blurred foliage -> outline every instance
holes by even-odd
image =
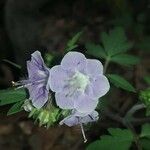
[[[128,150],[131,145],[131,144],[133,141],[133,135],[131,131],[126,129],[113,128],[109,128],[108,131],[110,135],[105,135],[101,136],[101,139],[94,142],[87,147],[87,150],[113,150],[111,149],[120,150]]]
[[[85,42],[86,40],[82,31],[77,33],[71,38],[72,32],[74,32],[74,28],[78,28],[79,31],[84,26],[86,26],[88,34],[86,35],[88,40],[90,34],[95,40],[95,43],[91,41],[85,44],[88,54],[105,62],[104,71],[113,85],[130,92],[137,92],[139,95],[141,101],[146,107],[146,116],[150,116],[150,89],[143,90],[139,94],[138,91],[139,89],[135,87],[136,83],[133,84],[126,80],[124,76],[120,70],[108,74],[106,73],[113,70],[108,70],[109,65],[113,65],[117,64],[123,67],[130,67],[129,69],[135,65],[139,64],[141,59],[143,59],[141,54],[145,53],[148,57],[150,50],[149,9],[150,1],[145,0],[145,1],[136,0],[132,1],[116,0],[90,0],[82,2],[80,1],[75,2],[67,0],[62,2],[60,5],[54,1],[49,1],[44,9],[40,7],[41,4],[35,1],[36,5],[31,11],[32,15],[42,12],[43,15],[39,20],[40,23],[30,25],[31,19],[27,20],[25,19],[29,13],[20,13],[18,8],[20,3],[15,2],[16,6],[8,2],[5,12],[9,11],[6,16],[12,18],[4,18],[10,22],[6,22],[8,35],[14,35],[9,37],[9,41],[5,36],[0,39],[6,39],[6,42],[2,40],[0,41],[2,53],[0,55],[2,59],[5,55],[10,55],[10,48],[14,49],[15,55],[22,60],[22,55],[28,53],[21,49],[27,49],[35,47],[40,47],[53,50],[58,49],[58,46],[50,46],[54,43],[49,41],[53,39],[61,44],[66,42],[67,40],[63,38],[59,39],[61,34],[68,34],[70,38],[66,45],[64,49],[61,53],[54,51],[45,55],[45,61],[48,66],[52,65],[53,61],[58,62],[64,53],[68,51],[77,49],[80,45],[80,38],[82,35],[85,39],[81,43]],[[128,129],[110,128],[108,129],[109,135],[102,135],[101,138],[88,146],[87,150],[108,150],[112,149],[119,150],[126,150],[135,146],[136,145],[135,140],[134,133]],[[60,110],[60,109],[53,107],[41,109],[35,109],[32,105],[32,109],[29,113],[29,118],[33,118],[39,125],[48,127],[53,125],[58,122],[61,117],[67,116],[69,112]],[[14,114],[23,110],[24,102],[28,96],[24,89],[17,89],[19,90],[10,89],[0,91],[0,106],[11,104],[12,106],[7,114],[9,115]],[[150,124],[143,124],[140,135],[139,133],[139,124],[137,128],[138,139],[144,150],[149,150],[150,140]],[[57,19],[64,19],[62,24],[56,21],[56,24],[51,24],[51,21],[48,25],[52,30],[52,36],[49,30],[44,29],[44,35],[42,29],[43,28],[41,18],[45,20],[45,15],[47,18],[52,17],[48,14],[56,15]],[[110,100],[103,97],[100,101],[98,108],[99,112],[103,111],[111,105]],[[13,59],[8,60],[6,59],[2,61],[20,69],[22,67],[9,60],[14,60],[14,56]],[[149,75],[142,77],[149,88],[150,83],[150,79]],[[28,2],[22,1],[21,6],[25,5],[25,11],[33,7],[26,7]],[[130,98],[130,102],[137,99],[135,96],[127,94]],[[118,97],[118,102],[119,110],[121,106],[119,100],[126,96],[125,94],[122,98]],[[52,38],[44,40],[45,32],[49,35],[46,37],[52,37]],[[64,30],[59,36],[58,32],[61,32],[57,26]],[[51,7],[56,6],[56,9],[49,9],[49,4]],[[61,11],[64,6],[66,12],[62,13]],[[119,115],[126,112],[118,112],[115,116]],[[28,29],[36,29],[33,33]],[[10,24],[14,18],[15,24]],[[31,6],[34,6],[34,2],[31,1]],[[48,41],[48,44],[42,43],[44,41]],[[62,5],[62,3],[68,5],[69,7]],[[126,77],[131,77],[128,73]],[[69,27],[68,22],[70,22],[70,30]],[[92,35],[92,32],[98,35]],[[126,99],[123,103],[126,105]],[[112,94],[109,99],[113,98]],[[21,56],[19,52],[23,52]],[[72,14],[67,12],[72,11]],[[114,95],[117,95],[115,90]],[[78,27],[75,25],[79,23]],[[22,20],[26,20],[23,23]],[[99,39],[99,33],[101,34]],[[96,42],[98,38],[98,44]],[[60,45],[57,42],[56,45]],[[8,46],[2,46],[4,45],[10,45]],[[7,48],[9,52],[6,52]],[[115,126],[118,126],[117,122]],[[45,22],[44,23],[44,27],[45,29]],[[2,29],[3,24],[1,26]],[[142,89],[144,89],[143,85]]]
[[[142,102],[146,105],[146,115],[149,116],[150,116],[150,89],[145,89],[147,90],[144,90],[140,92],[140,96],[139,97]]]
[[[94,56],[98,58],[103,58],[110,62],[114,62],[121,65],[126,66],[130,66],[138,64],[140,61],[140,59],[136,56],[130,54],[126,54],[126,52],[130,50],[133,45],[133,44],[127,41],[127,38],[126,38],[124,29],[120,27],[116,27],[108,33],[104,32],[101,34],[101,38],[102,44],[96,45],[92,43],[86,43],[87,53]]]
[[[115,86],[123,89],[127,91],[134,92],[136,92],[135,88],[127,81],[122,77],[118,75],[114,74],[108,74],[107,77],[109,78],[110,82],[114,84]]]

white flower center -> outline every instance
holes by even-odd
[[[71,79],[69,83],[70,85],[74,87],[74,89],[78,90],[82,92],[84,92],[86,88],[90,81],[89,82],[89,77],[78,71],[77,71],[73,77]]]

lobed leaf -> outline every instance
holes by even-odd
[[[94,142],[90,144],[87,148],[87,150],[113,150],[111,149],[118,150],[128,150],[130,147],[132,143],[133,139],[133,135],[131,131],[126,129],[113,128],[109,128],[108,131],[110,134],[111,135],[107,135],[101,136],[101,139]]]
[[[105,51],[102,46],[101,48],[101,45],[98,45],[91,43],[86,43],[86,46],[85,44],[87,51],[88,54],[93,56],[97,58],[107,58],[107,56]]]
[[[127,51],[131,48],[133,44],[127,41],[127,40],[124,29],[120,27],[116,27],[116,28],[109,32],[109,34],[105,32],[102,33],[101,36],[102,43],[106,52],[108,55],[109,56],[113,56],[117,54],[123,53]]]

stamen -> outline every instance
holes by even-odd
[[[80,125],[82,133],[84,139],[84,143],[88,142],[87,141],[87,138],[86,138],[84,130],[83,125],[81,122]]]

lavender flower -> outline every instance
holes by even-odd
[[[31,56],[31,61],[27,61],[28,79],[29,80],[24,80],[17,83],[15,84],[21,84],[29,90],[29,92],[30,98],[33,104],[36,108],[40,108],[48,101],[48,97],[49,89],[50,89],[48,83],[50,71],[50,69],[46,67],[39,51],[35,51]]]
[[[63,119],[60,123],[60,125],[65,124],[70,127],[76,125],[81,124],[83,124],[81,123],[86,124],[90,122],[94,122],[98,120],[99,116],[98,117],[98,112],[96,111],[94,111],[89,114],[82,114],[74,110],[73,110],[71,115]]]
[[[82,133],[84,140],[85,144],[87,142],[87,138],[86,138],[83,126],[83,124],[86,124],[90,122],[94,122],[98,120],[99,116],[98,117],[98,112],[96,111],[90,112],[92,113],[86,114],[80,113],[75,110],[73,110],[71,115],[63,119],[60,123],[60,125],[65,124],[70,127],[76,125],[80,125]]]
[[[50,76],[50,82],[49,82],[51,90],[54,92],[56,92],[55,95],[56,102],[59,107],[63,109],[76,109],[78,112],[83,113],[88,113],[93,111],[96,107],[98,103],[98,99],[107,93],[110,87],[109,83],[107,79],[103,74],[103,67],[100,61],[99,61],[95,59],[86,59],[86,58],[82,53],[76,52],[68,52],[64,57],[60,65],[55,66],[51,69]]]

